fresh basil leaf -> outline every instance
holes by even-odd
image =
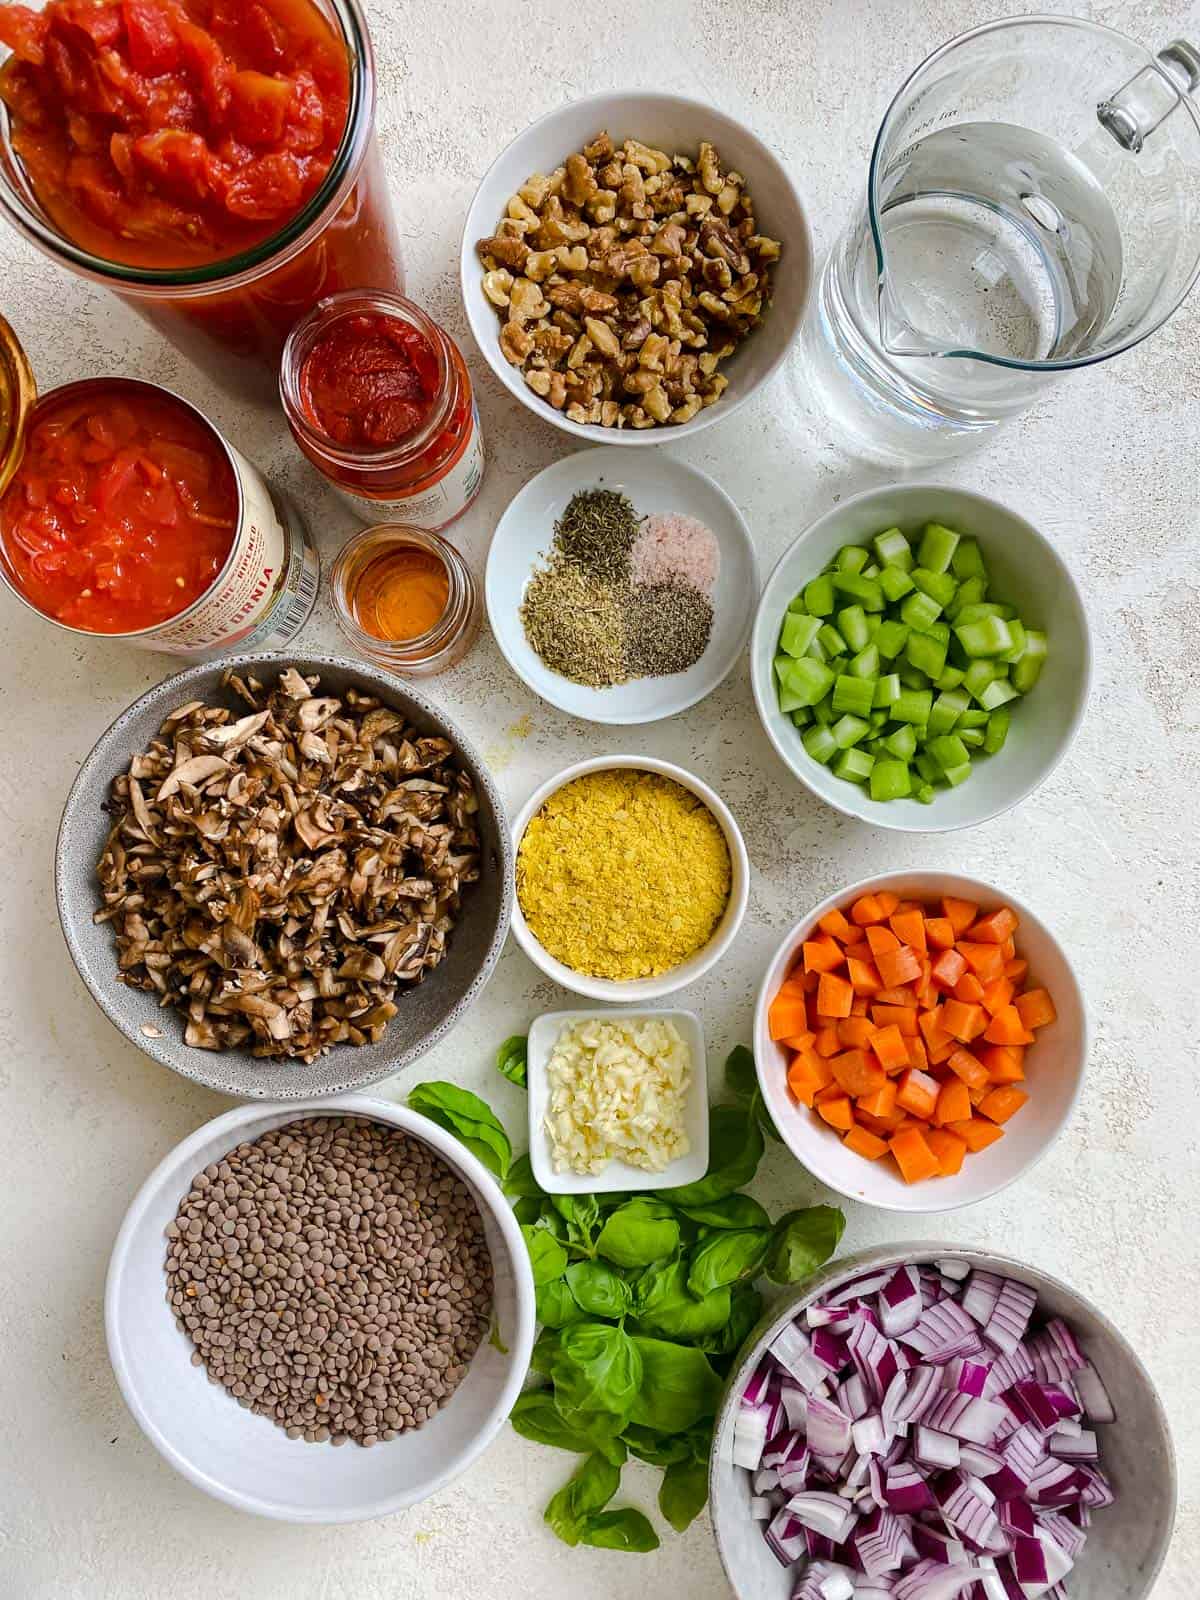
[[[693,1183],[664,1193],[674,1205],[684,1208],[705,1205],[724,1198],[748,1184],[753,1178],[764,1150],[763,1134],[756,1118],[742,1107],[717,1106],[710,1112],[710,1159],[707,1175]]]
[[[435,1080],[416,1085],[408,1096],[407,1105],[453,1134],[501,1180],[507,1176],[512,1158],[511,1145],[502,1125],[484,1101],[469,1091],[449,1082]]]
[[[593,1547],[637,1553],[646,1553],[659,1549],[660,1541],[653,1527],[643,1513],[630,1506],[612,1511],[601,1512],[587,1519],[581,1537],[582,1543]]]
[[[626,1428],[621,1438],[628,1448],[630,1454],[650,1465],[664,1468],[676,1463],[692,1459],[692,1448],[688,1434],[666,1435],[632,1424]]]
[[[513,1213],[519,1224],[532,1226],[539,1220],[541,1213],[541,1200],[531,1195],[517,1199],[513,1206]]]
[[[734,1193],[720,1200],[706,1204],[679,1207],[685,1216],[698,1224],[711,1229],[726,1229],[771,1228],[770,1216],[761,1205],[749,1195]]]
[[[553,1496],[544,1513],[544,1519],[563,1542],[573,1546],[580,1542],[589,1519],[604,1508],[615,1494],[620,1482],[620,1467],[593,1452],[583,1462],[566,1485]]]
[[[641,1380],[629,1418],[638,1425],[669,1434],[686,1431],[702,1419],[715,1415],[722,1388],[721,1381],[703,1353],[697,1349],[637,1335],[631,1341],[641,1362]]]
[[[705,1507],[708,1495],[708,1463],[692,1459],[668,1466],[661,1482],[658,1497],[659,1507],[663,1515],[677,1533],[683,1533]]]
[[[551,1197],[550,1203],[567,1224],[568,1238],[590,1249],[593,1233],[599,1222],[599,1208],[594,1195],[556,1195]]]
[[[644,1267],[673,1253],[679,1244],[679,1225],[668,1204],[648,1199],[637,1199],[628,1202],[609,1215],[596,1241],[597,1253],[620,1266],[630,1268]]]
[[[530,1260],[535,1286],[541,1286],[561,1277],[568,1263],[568,1256],[560,1242],[544,1227],[524,1225],[522,1230]]]
[[[732,1295],[729,1318],[723,1327],[711,1335],[697,1340],[697,1344],[710,1355],[719,1356],[731,1355],[739,1349],[762,1315],[764,1303],[763,1296],[754,1288],[745,1283],[737,1286]]]
[[[536,1287],[536,1317],[543,1326],[558,1329],[588,1320],[588,1314],[577,1302],[564,1277],[557,1277]]]
[[[552,1368],[556,1404],[565,1420],[574,1427],[620,1434],[634,1406],[643,1380],[643,1359],[636,1343],[619,1327],[601,1323],[585,1323],[562,1330]]]
[[[689,1341],[714,1332],[723,1326],[730,1314],[730,1297],[727,1289],[720,1289],[699,1299],[688,1292],[687,1267],[682,1261],[674,1260],[656,1264],[644,1270],[636,1282],[634,1294],[635,1311],[640,1327],[673,1339]]]
[[[782,1137],[760,1093],[752,1103],[756,1115],[760,1126],[765,1134],[777,1142],[783,1143]]]
[[[724,1070],[726,1088],[739,1100],[750,1101],[758,1092],[758,1083],[753,1054],[746,1046],[738,1045],[730,1052],[726,1059]]]
[[[714,1290],[754,1276],[759,1272],[772,1239],[772,1233],[768,1228],[740,1231],[720,1231],[701,1241],[691,1252],[687,1281],[688,1291],[699,1299]]]
[[[503,1186],[505,1192],[510,1198],[527,1197],[535,1197],[539,1199],[543,1196],[543,1192],[534,1175],[529,1155],[525,1153],[512,1162]]]
[[[521,1394],[514,1406],[510,1419],[515,1430],[523,1436],[535,1442],[580,1454],[590,1454],[592,1446],[586,1435],[568,1427],[558,1412],[549,1389],[540,1389]]]
[[[845,1228],[845,1218],[840,1209],[825,1204],[788,1212],[776,1222],[765,1265],[766,1274],[777,1284],[790,1284],[802,1281],[812,1275],[836,1250]]]
[[[565,1280],[579,1305],[592,1316],[619,1319],[630,1310],[632,1302],[631,1286],[611,1267],[599,1261],[580,1261],[572,1264],[566,1269]]]
[[[505,1040],[499,1048],[496,1058],[496,1068],[505,1078],[522,1088],[527,1088],[527,1040],[525,1036],[515,1035]]]
[[[546,1326],[536,1339],[531,1352],[530,1362],[531,1370],[549,1379],[552,1375],[553,1362],[558,1353],[560,1336],[560,1331]]]

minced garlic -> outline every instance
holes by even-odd
[[[660,1018],[596,1018],[563,1026],[546,1063],[549,1094],[545,1123],[555,1170],[596,1176],[615,1158],[650,1172],[660,1172],[691,1149],[684,1127],[684,1110],[693,1067],[691,1051],[672,1021]]]

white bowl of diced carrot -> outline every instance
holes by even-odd
[[[1047,926],[1019,900],[977,880],[940,872],[897,872],[849,887],[830,897],[794,927],[771,963],[758,995],[754,1053],[763,1096],[785,1143],[811,1174],[847,1197],[886,1209],[919,1213],[948,1210],[986,1199],[1023,1175],[1045,1154],[1069,1121],[1081,1089],[1087,1050],[1087,1025],[1082,995],[1067,957]]]

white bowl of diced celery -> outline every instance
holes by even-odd
[[[1059,553],[1025,518],[996,501],[965,489],[906,483],[868,491],[836,506],[801,535],[780,559],[760,599],[751,645],[753,691],[763,725],[782,760],[809,789],[840,811],[882,827],[913,832],[947,831],[984,822],[1018,804],[1048,777],[1069,748],[1083,716],[1092,674],[1088,622],[1078,586]]]

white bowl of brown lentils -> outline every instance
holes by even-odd
[[[484,176],[467,215],[460,253],[461,288],[471,330],[486,360],[505,387],[540,418],[591,443],[657,444],[697,432],[743,405],[780,366],[799,330],[811,282],[812,248],[806,216],[786,168],[759,136],[712,106],[668,94],[618,93],[589,96],[550,113],[512,140]]]
[[[488,1445],[507,1417],[527,1375],[534,1332],[534,1285],[520,1230],[495,1180],[459,1141],[426,1118],[399,1106],[362,1095],[242,1107],[207,1123],[176,1147],[149,1176],[131,1205],[113,1248],[106,1288],[106,1330],[111,1361],[127,1405],[152,1444],[192,1483],[238,1509],[286,1521],[335,1524],[379,1517],[420,1502],[464,1470]]]

